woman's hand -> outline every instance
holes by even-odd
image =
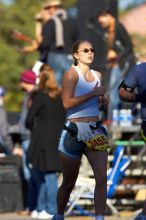
[[[110,49],[108,52],[107,56],[107,60],[110,61],[116,60],[117,56],[117,54],[114,50]]]
[[[97,82],[93,90],[93,96],[103,96],[105,93],[105,88],[102,86],[98,86],[98,82]]]
[[[31,45],[27,46],[24,47],[20,49],[20,52],[25,53],[30,53],[36,51],[38,47],[38,45],[37,41],[33,40],[32,39]]]
[[[109,102],[110,100],[108,95],[104,95],[99,97],[99,102],[106,105],[110,103]]]

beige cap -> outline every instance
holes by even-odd
[[[61,0],[48,0],[43,6],[43,8],[48,8],[54,6],[58,6],[62,5],[62,4]]]

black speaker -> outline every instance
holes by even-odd
[[[97,17],[98,12],[104,10],[109,9],[116,18],[117,16],[117,9],[118,5],[117,0],[79,0],[77,1],[78,15],[79,23],[83,25],[84,27],[90,21],[91,21]]]
[[[109,4],[108,2],[109,6],[108,5],[109,9],[116,18],[118,18],[118,1],[116,0],[109,0]]]
[[[77,2],[78,14],[78,18],[80,30],[81,36],[84,36],[84,32],[86,36],[86,29],[90,28],[90,24],[96,17],[99,11],[106,9],[108,5],[108,0],[78,0]]]
[[[114,8],[113,16],[114,15],[116,15],[117,8],[117,4],[116,1],[106,0],[79,0],[77,1],[78,15],[78,22],[79,34],[79,38],[83,40],[85,39],[91,42],[95,50],[96,50],[94,62],[91,67],[92,68],[103,72],[107,71],[105,69],[106,49],[107,51],[106,46],[104,41],[103,36],[100,31],[100,27],[98,25],[96,20],[98,12],[103,10],[110,9],[112,12]]]
[[[0,213],[10,212],[14,212],[19,211],[24,209],[23,199],[22,190],[22,185],[21,178],[15,159],[15,157],[11,156],[5,157],[0,157]]]
[[[85,17],[95,16],[99,10],[103,10],[108,7],[109,1],[107,0],[78,0],[77,2],[77,6],[80,11],[80,16],[82,17],[83,15],[85,19]]]

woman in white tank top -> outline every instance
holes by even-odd
[[[63,182],[61,186],[58,191],[58,195],[57,199],[58,205],[58,213],[53,218],[53,220],[64,220],[64,212],[71,192],[75,184],[79,171],[81,160],[82,155],[85,154],[88,160],[91,165],[95,178],[96,185],[95,186],[95,196],[94,200],[95,208],[95,220],[104,220],[104,214],[106,205],[107,177],[107,149],[103,150],[93,150],[86,146],[84,142],[88,141],[92,137],[92,133],[91,126],[96,127],[99,122],[99,109],[98,102],[103,102],[105,105],[108,101],[108,98],[105,94],[105,89],[101,85],[101,73],[97,71],[91,70],[89,66],[92,62],[94,58],[94,50],[90,42],[86,41],[82,41],[76,43],[73,48],[73,52],[74,64],[63,76],[62,97],[63,104],[67,112],[67,122],[63,131],[61,137],[59,145],[59,153],[62,164],[63,170]]]

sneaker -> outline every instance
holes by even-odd
[[[55,215],[50,219],[53,220],[64,220],[64,215]]]
[[[141,214],[139,214],[132,220],[146,220],[146,215],[144,215],[140,213]]]
[[[33,210],[30,215],[32,218],[37,218],[38,216],[38,211],[37,210]]]
[[[37,218],[40,219],[50,219],[54,216],[50,214],[44,210],[40,212],[39,211]]]
[[[18,215],[25,216],[29,216],[31,214],[29,210],[21,210],[17,212]]]

